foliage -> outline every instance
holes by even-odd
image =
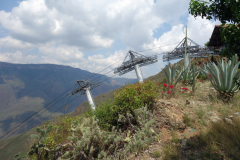
[[[195,87],[196,79],[198,75],[196,73],[198,72],[194,64],[192,64],[192,74],[193,76],[191,80],[192,80],[191,84],[192,82],[192,89],[193,95],[195,91]]]
[[[154,121],[153,119],[153,115],[148,111],[146,107],[141,108],[137,109],[134,111],[134,115],[137,117],[137,121],[139,125],[140,123],[141,129],[135,126],[133,126],[135,130],[136,134],[134,134],[134,135],[130,141],[130,143],[127,147],[128,150],[133,153],[136,152],[137,152],[147,147],[148,144],[154,141],[153,135],[157,135],[151,128],[152,125]]]
[[[150,110],[153,105],[158,94],[157,85],[152,82],[148,81],[144,83],[131,84],[126,87],[122,89],[114,95],[114,100],[109,100],[99,104],[95,111],[90,112],[87,114],[90,114],[95,115],[97,120],[100,127],[109,130],[114,126],[121,127],[128,123],[119,122],[119,118],[122,116],[128,116],[126,115],[130,113],[133,115],[134,110],[143,106],[147,106]]]
[[[132,115],[134,110],[143,106],[147,106],[150,110],[154,103],[157,96],[157,85],[154,83],[150,81],[148,81],[142,84],[141,83],[131,84],[126,87],[122,89],[114,95],[114,104],[115,104],[117,108],[118,114],[126,115],[129,111]]]
[[[122,144],[120,134],[116,131],[114,127],[113,126],[112,132],[106,132],[101,130],[97,123],[99,123],[95,120],[95,116],[91,118],[85,118],[83,119],[81,118],[77,121],[72,122],[72,136],[68,138],[74,145],[74,150],[69,153],[66,152],[63,156],[63,158],[67,158],[74,157],[80,159],[85,159],[100,158],[105,157],[106,159],[107,154],[111,154],[117,150],[121,142]]]
[[[118,159],[126,159],[126,155],[129,153],[137,152],[145,148],[148,144],[154,140],[153,137],[156,133],[150,128],[153,122],[152,115],[145,106],[134,111],[134,115],[131,115],[137,117],[138,124],[140,125],[140,129],[136,126],[132,125],[135,131],[135,133],[131,139],[130,136],[130,131],[125,138],[121,135],[121,131],[117,132],[114,126],[111,132],[102,131],[98,125],[95,117],[89,118],[80,119],[72,123],[72,136],[68,138],[74,145],[74,150],[70,152],[66,152],[61,158],[68,158],[89,159],[96,158],[113,159],[117,158]],[[126,119],[128,117],[123,117]]]
[[[20,160],[28,158],[26,157],[28,156],[24,153],[20,152],[20,153],[14,156],[14,159],[16,160]]]
[[[181,76],[182,83],[185,85],[188,85],[191,84],[191,86],[197,77],[199,73],[199,70],[195,68],[194,67],[194,72],[193,69],[192,70],[190,65],[188,66],[185,68],[184,67],[183,74]]]
[[[240,31],[240,26],[239,28],[240,23],[239,22],[237,27],[235,24],[226,24],[227,27],[221,27],[220,29],[221,41],[224,41],[224,46],[223,50],[221,54],[223,56],[230,57],[235,53],[239,53],[240,49]],[[222,26],[225,25],[224,23]]]
[[[238,91],[238,86],[235,81],[235,79],[239,79],[240,73],[240,71],[237,71],[237,70],[240,63],[239,61],[236,65],[236,60],[237,56],[236,55],[232,57],[232,60],[225,60],[227,61],[222,60],[218,60],[217,62],[217,66],[212,62],[207,63],[207,65],[205,65],[205,69],[201,69],[203,73],[207,76],[214,88],[219,92],[220,98],[221,98],[226,101],[229,101],[234,95],[234,93]]]
[[[195,17],[200,16],[203,18],[205,17],[210,20],[213,19],[218,19],[222,24],[221,26],[225,25],[227,21],[228,22],[233,23],[226,26],[228,27],[221,27],[220,33],[221,37],[221,41],[225,41],[224,42],[225,47],[222,53],[222,57],[223,56],[231,57],[231,52],[233,55],[237,51],[239,51],[240,41],[240,27],[239,29],[240,21],[240,14],[239,12],[240,4],[239,0],[211,0],[208,2],[200,0],[191,0],[189,4],[189,13],[193,15]]]
[[[207,80],[208,79],[206,75],[204,74],[199,74],[197,78],[200,80]],[[202,73],[202,72],[201,71],[201,73]]]
[[[180,79],[181,76],[183,71],[183,68],[178,71],[178,75],[176,74],[177,72],[177,66],[174,66],[170,64],[165,68],[167,69],[163,69],[165,76],[167,80],[167,82],[169,86],[172,85],[176,85]]]
[[[155,151],[154,152],[153,151],[151,155],[153,158],[157,158],[161,156],[160,151]]]
[[[209,41],[204,44],[206,46],[208,46],[209,45]]]
[[[191,120],[188,114],[184,114],[184,123],[188,126],[192,126],[191,121]]]
[[[44,130],[37,128],[37,133],[30,136],[36,140],[32,147],[28,155],[21,153],[14,157],[18,160],[30,158],[41,159],[81,159],[85,160],[90,159],[127,159],[127,154],[138,152],[144,149],[151,143],[154,141],[154,136],[157,135],[151,128],[154,121],[153,119],[153,115],[146,107],[142,107],[134,110],[133,115],[129,113],[121,118],[127,120],[130,125],[132,131],[129,130],[128,134],[125,137],[125,133],[120,130],[118,132],[113,125],[111,132],[104,131],[98,126],[99,121],[97,120],[95,116],[89,117],[84,115],[78,119],[72,120],[69,131],[72,133],[68,138],[70,149],[65,149],[60,146],[55,144],[54,149],[49,149],[49,145],[46,145],[47,138],[50,133],[55,132],[61,133],[59,132],[63,130],[58,128],[59,129],[54,130],[52,126],[48,126],[46,130]],[[131,117],[136,117],[137,125],[133,125]],[[64,118],[63,121],[67,121]]]
[[[103,102],[98,106],[94,112],[94,114],[98,120],[98,123],[101,128],[104,128],[110,130],[113,126],[117,126],[118,123],[117,123],[119,115],[118,114],[118,109],[116,105],[114,105],[114,101],[112,100],[108,100],[104,102]]]
[[[23,153],[18,153],[20,154],[15,155],[15,158],[19,159],[24,158],[28,156],[30,157],[33,156],[38,158],[36,159],[47,159],[50,151],[49,147],[46,144],[45,146],[45,141],[48,133],[52,130],[52,126],[51,125],[45,130],[41,130],[40,128],[36,128],[36,130],[38,134],[33,134],[32,133],[31,138],[35,140],[34,144],[32,145],[30,150],[27,155]]]

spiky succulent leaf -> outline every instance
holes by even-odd
[[[201,69],[202,73],[203,73],[207,76],[211,83],[214,88],[219,92],[223,91],[224,92],[236,92],[238,91],[238,87],[234,80],[235,79],[239,79],[240,73],[239,71],[237,71],[240,62],[237,63],[237,59],[236,61],[237,55],[233,56],[231,60],[226,61],[222,60],[217,60],[217,65],[214,64],[216,63],[210,62],[205,65],[205,69]],[[211,76],[211,78],[210,79],[209,72]]]
[[[165,76],[168,81],[168,84],[171,85],[176,85],[180,79],[181,76],[183,71],[183,67],[178,73],[178,76],[176,77],[177,70],[177,66],[170,65],[165,68],[167,69],[163,69]]]

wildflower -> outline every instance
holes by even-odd
[[[192,92],[191,90],[190,92]]]
[[[173,80],[174,82],[174,79]]]
[[[187,88],[182,87],[181,89],[188,91],[187,90],[189,89]]]
[[[209,76],[212,80],[212,77],[210,73],[209,72]]]
[[[173,88],[175,87],[172,85],[170,85],[171,90]]]
[[[172,92],[168,91],[167,94],[170,94]]]
[[[165,88],[166,86],[167,88],[167,84],[163,84]]]
[[[182,93],[184,93],[183,90]]]

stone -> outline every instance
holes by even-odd
[[[230,119],[226,117],[225,120],[227,123],[232,124],[233,124],[231,119]]]
[[[209,111],[208,114],[211,115],[214,113],[211,111]]]
[[[229,116],[225,117],[232,120],[233,119],[233,115],[229,115],[231,116]]]
[[[183,139],[182,142],[182,146],[185,147],[187,143],[187,139]]]
[[[233,114],[237,117],[239,116],[239,113],[237,112]]]

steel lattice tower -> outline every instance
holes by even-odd
[[[79,86],[79,88],[72,92],[70,95],[75,95],[73,94],[79,93],[79,95],[86,94],[88,99],[88,101],[92,109],[95,109],[96,107],[90,91],[92,89],[100,85],[100,83],[95,84],[88,81],[82,80],[78,80],[77,82]]]
[[[210,54],[214,55],[214,49],[213,47],[201,46],[199,45],[195,42],[189,38],[187,36],[187,41],[185,37],[178,45],[177,45],[173,51],[165,53],[167,54],[163,56],[163,61],[170,61],[172,60],[184,58],[185,50],[185,42],[186,44],[186,49],[187,57],[209,57],[209,53]]]
[[[121,66],[115,69],[114,72],[116,74],[122,75],[129,72],[133,70],[135,70],[138,80],[141,83],[143,83],[143,77],[139,67],[151,64],[157,62],[157,56],[149,56],[147,57],[138,53],[133,51],[129,51],[124,60]],[[128,59],[130,60],[127,60]]]

